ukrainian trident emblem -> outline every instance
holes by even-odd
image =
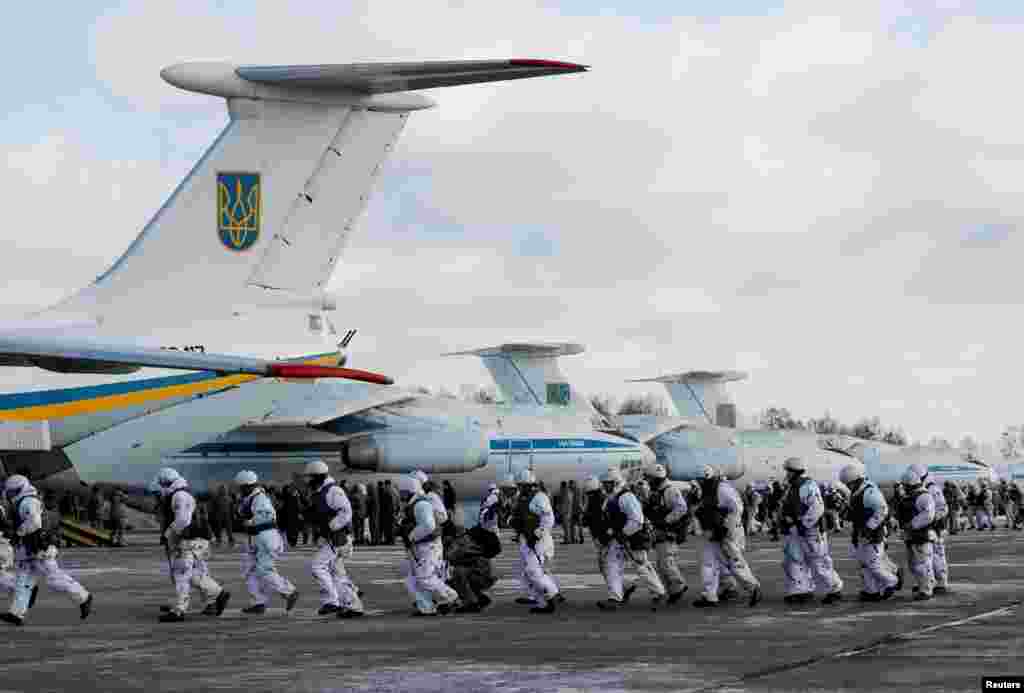
[[[218,234],[223,245],[231,250],[240,252],[252,247],[259,238],[261,217],[261,189],[259,173],[217,173],[217,200]]]

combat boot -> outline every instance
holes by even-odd
[[[872,593],[865,591],[861,591],[858,598],[862,602],[872,603],[882,601],[882,599],[887,599],[882,594],[876,593]]]
[[[18,626],[23,626],[24,622],[23,618],[10,613],[0,614],[0,620],[13,625]]]
[[[598,608],[603,611],[616,611],[624,602],[617,601],[609,598],[610,599],[600,600],[596,604]]]
[[[286,602],[285,609],[286,613],[291,611],[295,606],[299,598],[299,594],[298,590],[295,590],[285,598]]]
[[[826,605],[830,605],[839,602],[843,600],[843,596],[841,592],[834,592],[826,595],[822,600],[822,604]]]
[[[702,596],[698,599],[691,603],[694,607],[701,608],[715,607],[719,606],[719,602],[713,602],[709,600]]]
[[[632,585],[623,589],[622,605],[628,604],[633,593],[636,591],[637,587],[636,585]]]
[[[81,604],[79,605],[80,611],[80,616],[81,620],[85,620],[90,614],[93,601],[93,595],[90,593],[86,600]]]
[[[266,613],[266,604],[256,604],[241,609],[242,614],[254,615],[258,615]]]
[[[170,611],[161,615],[158,620],[162,623],[166,623],[185,622],[185,615],[181,614],[174,611]]]
[[[553,596],[551,599],[547,599],[545,606],[541,607],[540,606],[529,609],[531,614],[553,614],[555,611],[556,600]]]
[[[332,604],[324,604],[318,609],[317,614],[321,616],[325,616],[330,615],[335,613],[339,610],[339,606]]]
[[[32,608],[36,602],[39,591],[39,586],[38,584],[33,587],[28,605],[28,609]]]
[[[668,605],[673,605],[680,601],[687,591],[689,586],[684,586],[681,590],[668,596],[667,601]]]

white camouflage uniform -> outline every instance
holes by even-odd
[[[790,527],[783,539],[783,565],[785,581],[785,595],[792,595],[814,593],[816,583],[827,594],[841,592],[843,583],[834,568],[827,537],[820,527],[820,521],[825,511],[824,502],[818,484],[808,477],[802,476],[797,479],[800,505],[803,512],[797,519],[799,526]],[[789,497],[788,491],[783,500],[784,505]]]
[[[926,488],[929,492],[934,502],[936,527],[935,536],[932,552],[932,564],[936,587],[948,588],[948,567],[944,534],[941,527],[945,526],[949,511],[948,505],[944,495],[942,487],[933,480],[929,480],[926,484]]]
[[[481,528],[492,532],[498,535],[498,510],[500,502],[500,495],[497,488],[492,488],[481,505],[478,523]]]
[[[45,578],[49,590],[67,594],[76,605],[81,605],[90,597],[89,592],[73,578],[59,567],[56,559],[58,554],[57,548],[51,544],[37,553],[30,553],[23,542],[17,546],[15,553],[15,564],[16,570],[13,601],[8,613],[23,619],[27,611],[32,592],[39,578]],[[33,486],[27,483],[12,501],[17,537],[24,537],[42,528],[42,518],[43,506]]]
[[[528,598],[540,603],[555,596],[559,590],[553,576],[546,572],[545,566],[554,556],[554,544],[551,532],[555,523],[554,513],[548,495],[538,490],[530,500],[528,511],[541,519],[536,533],[540,536],[533,537],[534,545],[530,545],[525,536],[520,537],[519,546],[522,587]]]
[[[193,521],[196,509],[196,501],[187,488],[187,481],[179,478],[167,488],[162,490],[163,495],[171,497],[172,521],[165,533],[173,557],[171,569],[176,591],[176,600],[170,611],[183,616],[189,610],[191,591],[193,587],[199,590],[204,608],[218,597],[222,591],[222,587],[210,576],[207,562],[210,556],[210,545],[207,539],[182,539],[180,536]]]
[[[254,536],[250,536],[248,544],[242,555],[242,573],[249,591],[252,605],[266,605],[272,592],[286,597],[295,592],[295,586],[277,571],[275,562],[284,552],[284,543],[280,532],[275,526],[263,530]],[[263,489],[257,486],[242,502],[243,507],[248,503],[248,512],[253,516],[244,522],[246,528],[276,523],[276,512],[270,499]]]
[[[646,550],[634,551],[625,546],[616,538],[612,538],[608,545],[606,563],[606,582],[609,592],[609,598],[613,601],[622,602],[624,592],[624,575],[627,561],[630,555],[635,566],[637,574],[652,595],[658,598],[665,596],[665,588],[654,567],[648,558]],[[628,538],[640,531],[644,523],[644,517],[641,503],[632,491],[627,490],[619,495],[620,489],[607,498],[605,505],[606,515],[615,503],[627,519],[622,531],[628,543]]]
[[[15,564],[14,554],[14,548],[5,534],[0,533],[0,591],[13,593],[15,590],[16,578],[15,574],[12,570]],[[0,497],[0,530],[4,530],[8,529],[7,513],[4,500]]]
[[[851,554],[860,562],[865,592],[873,595],[880,594],[886,590],[895,588],[898,582],[898,577],[892,563],[887,556],[884,541],[873,542],[862,536],[855,547],[851,542]],[[883,494],[873,482],[865,480],[859,489],[851,497],[851,502],[860,495],[865,511],[864,525],[867,530],[876,531],[883,523],[888,513],[888,507]]]
[[[442,541],[439,535],[435,509],[428,496],[418,493],[409,500],[413,511],[415,525],[408,538],[412,545],[407,551],[407,573],[406,584],[409,594],[414,598],[417,610],[423,614],[432,614],[437,612],[436,604],[447,605],[455,604],[458,600],[458,594],[446,584],[439,574],[443,555]]]
[[[709,539],[705,542],[702,560],[703,599],[712,603],[718,603],[720,580],[725,576],[730,576],[749,593],[760,588],[760,583],[753,574],[744,556],[745,544],[745,536],[742,526],[743,503],[738,492],[729,482],[724,479],[718,482],[716,507],[723,516],[723,524],[725,528],[725,538],[720,541]],[[703,502],[710,502],[709,498]]]
[[[317,549],[311,562],[311,573],[319,588],[321,606],[331,605],[356,612],[362,612],[364,608],[356,586],[348,576],[344,561],[351,557],[354,551],[352,533],[348,532],[344,545],[334,546],[329,537],[320,536],[317,541]],[[315,497],[328,487],[325,498],[326,505],[334,514],[328,525],[330,532],[340,532],[347,527],[351,528],[352,518],[352,510],[351,505],[344,491],[337,485],[332,477],[327,476],[322,484],[314,493],[313,503],[317,502]]]
[[[656,537],[654,546],[655,558],[655,567],[658,574],[669,594],[678,594],[686,589],[687,583],[678,565],[678,542],[674,539],[668,539],[658,542]],[[656,490],[652,490],[652,494],[661,494],[663,504],[669,511],[664,520],[666,525],[672,525],[680,521],[689,512],[685,497],[680,489],[667,481],[663,481],[661,487]]]
[[[928,541],[914,544],[907,542],[908,559],[911,572],[914,576],[921,595],[932,596],[935,582],[934,570],[933,545],[936,535],[931,526],[935,518],[935,504],[931,493],[926,490],[918,495],[914,503],[914,514],[911,521],[911,528],[915,530],[927,530]],[[905,537],[909,538],[909,533],[905,533]]]

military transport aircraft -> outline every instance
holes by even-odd
[[[162,79],[179,88],[225,98],[231,121],[123,255],[88,287],[13,326],[0,326],[0,366],[34,368],[33,382],[66,387],[0,394],[0,457],[6,470],[26,473],[36,480],[73,469],[83,481],[143,485],[166,454],[190,448],[253,419],[288,410],[288,402],[302,403],[329,377],[382,383],[382,375],[341,369],[346,355],[336,347],[324,354],[325,312],[336,309],[336,299],[325,291],[376,178],[411,112],[435,105],[415,90],[582,72],[586,66],[547,60],[498,60],[290,66],[240,66],[224,63],[182,63],[162,70]],[[198,369],[192,374],[137,379],[118,378],[144,367]],[[366,382],[348,393],[372,401],[383,396]],[[319,353],[279,362],[277,358],[307,352],[311,341]],[[227,478],[210,470],[209,479]]]

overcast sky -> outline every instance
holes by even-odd
[[[222,100],[179,91],[159,80],[160,67],[187,59],[225,59],[243,63],[320,63],[380,60],[533,57],[573,60],[593,66],[586,75],[439,90],[440,108],[413,115],[332,284],[343,299],[336,322],[361,328],[352,363],[430,386],[488,382],[486,371],[472,359],[438,359],[438,353],[521,339],[572,340],[587,344],[588,353],[567,359],[563,367],[581,391],[623,394],[649,391],[622,380],[696,368],[740,368],[751,376],[732,390],[742,410],[784,405],[803,419],[830,411],[844,421],[875,414],[920,440],[930,436],[995,438],[1004,424],[1018,422],[1023,240],[1018,230],[1024,211],[1024,98],[1013,77],[1024,58],[1024,8],[1015,2],[792,2],[724,1],[591,3],[391,3],[374,0],[292,9],[282,2],[72,4],[18,3],[6,9],[0,52],[5,65],[2,110],[4,230],[0,234],[5,313],[51,303],[97,276],[120,254],[227,121]]]

